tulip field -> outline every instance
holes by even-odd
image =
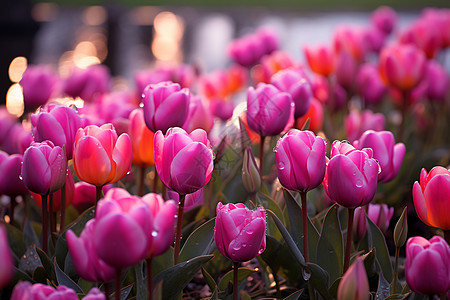
[[[137,70],[125,85],[99,60],[63,73],[53,65],[31,64],[22,70],[16,84],[18,96],[0,107],[0,299],[81,299],[90,300],[113,299],[312,299],[338,300],[401,299],[450,299],[450,69],[450,9],[426,8],[404,28],[399,28],[397,12],[388,6],[372,11],[365,24],[337,26],[328,43],[305,45],[300,61],[281,47],[279,32],[268,26],[254,28],[247,34],[235,36],[226,49],[228,62],[226,68],[207,71],[189,62],[165,63],[157,61],[149,68]]]

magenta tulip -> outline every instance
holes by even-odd
[[[429,295],[446,293],[450,288],[450,247],[444,239],[436,235],[428,241],[424,237],[417,236],[408,239],[406,246],[406,253],[405,270],[406,280],[410,289],[417,293],[422,294]]]
[[[32,283],[26,281],[22,281],[15,286],[11,296],[11,300],[22,300],[26,299],[39,300],[78,300],[77,293],[73,290],[63,285],[59,285],[56,289],[49,285],[45,285],[40,283],[30,284]],[[86,296],[81,299],[83,300],[104,300],[105,296],[96,288],[92,288]]]
[[[0,106],[0,149],[4,149],[4,144],[7,144],[9,141],[8,137],[9,137],[10,132],[14,126],[18,123],[18,119],[16,117],[9,113],[5,105],[1,105],[3,106]]]
[[[1,259],[0,270],[0,290],[7,286],[13,278],[14,272],[14,262],[12,254],[9,245],[8,241],[7,234],[5,227],[0,223],[0,255]]]
[[[366,214],[364,208],[358,206],[355,210],[354,215],[353,232],[352,230],[353,236],[352,234],[353,241],[357,244],[360,242],[365,235],[367,230],[367,225]]]
[[[354,208],[368,204],[374,196],[377,188],[377,182],[379,167],[377,161],[373,157],[372,150],[369,148],[358,150],[348,143],[342,143],[338,141],[334,141],[331,150],[331,158],[327,165],[323,185],[327,193],[332,200],[344,207],[350,208]]]
[[[191,194],[187,194],[185,198],[184,211],[188,211],[204,204],[204,189],[202,188]],[[167,199],[171,199],[175,201],[177,203],[179,203],[179,198],[180,198],[178,193],[174,191],[168,190],[167,193]]]
[[[95,282],[109,282],[114,279],[115,269],[100,259],[94,247],[94,236],[96,219],[94,219],[87,222],[80,236],[78,238],[72,230],[67,230],[66,237],[70,255],[76,271],[79,276],[88,281]]]
[[[264,252],[266,245],[266,214],[264,208],[260,206],[256,211],[249,210],[243,203],[234,204],[230,203],[225,205],[219,202],[216,209],[217,214],[214,231],[214,237],[216,245],[221,254],[235,262],[243,262],[251,259]]]
[[[285,128],[291,116],[291,112],[294,108],[294,103],[290,94],[279,90],[274,85],[269,84],[259,83],[256,89],[249,87],[247,95],[247,118],[248,126],[255,132],[263,136],[274,136],[280,134]]]
[[[368,278],[367,276],[362,257],[358,257],[356,260],[345,273],[340,282],[338,288],[337,299],[340,300],[370,300],[370,294]]]
[[[352,110],[346,118],[344,122],[347,135],[347,138],[351,143],[360,138],[363,133],[368,130],[380,131],[384,129],[385,123],[385,116],[381,113],[375,113],[370,110],[359,111],[357,110]]]
[[[68,95],[74,98],[79,97],[85,101],[89,102],[93,101],[103,94],[108,92],[110,88],[110,76],[108,68],[104,65],[92,65],[86,69],[82,69],[74,68],[71,73],[66,79],[64,83],[64,92]]]
[[[213,169],[213,161],[214,157],[209,140],[205,131],[201,129],[197,129],[188,135],[182,128],[170,128],[164,137],[163,132],[158,131],[155,136],[155,163],[158,174],[163,183],[169,188],[181,194],[189,194],[194,192],[206,185],[210,180]]]
[[[60,189],[65,184],[67,171],[67,161],[63,149],[49,141],[45,141],[41,143],[33,143],[25,152],[23,157],[22,174],[23,181],[26,187],[31,191],[41,195],[47,195]]]
[[[336,55],[336,77],[338,84],[347,90],[352,90],[355,84],[355,80],[358,69],[358,63],[352,55],[346,51],[342,51]]]
[[[394,209],[393,207],[389,208],[386,204],[369,204],[367,213],[372,222],[376,224],[384,234],[386,232],[389,227],[390,221],[394,213]]]
[[[364,103],[371,104],[379,104],[383,99],[387,93],[387,88],[386,84],[382,80],[376,65],[368,63],[360,67],[356,76],[356,87],[359,94],[363,99]]]
[[[74,207],[80,214],[90,207],[95,205],[96,201],[96,186],[93,185],[86,182],[81,181],[74,184],[74,187],[72,204]],[[102,187],[103,194],[106,194],[108,190],[112,188],[113,184],[109,184]]]
[[[397,20],[397,13],[390,7],[386,6],[382,6],[378,8],[371,14],[371,21],[373,25],[387,35],[391,33],[393,30],[396,24]]]
[[[402,143],[395,144],[394,135],[389,131],[378,131],[368,130],[361,136],[359,140],[353,143],[357,149],[370,148],[373,150],[373,156],[378,162],[381,168],[381,172],[377,175],[380,182],[388,182],[394,179],[397,175],[400,169],[405,153],[405,145]]]
[[[23,156],[19,154],[8,155],[6,152],[0,151],[0,195],[7,195],[11,197],[15,197],[19,195],[26,195],[28,192],[28,190],[20,178],[23,159]]]
[[[444,103],[446,98],[449,94],[450,78],[447,72],[443,66],[434,60],[429,60],[427,64],[426,78],[427,84],[427,95],[429,99],[439,102]]]
[[[64,145],[66,156],[70,160],[72,157],[76,132],[82,126],[80,117],[74,109],[64,106],[50,105],[40,111],[39,113],[31,115],[31,123],[33,127],[32,133],[33,131],[34,141],[41,142],[45,140],[50,140],[57,146],[63,147]]]
[[[213,116],[211,111],[207,105],[200,96],[192,96],[191,98],[188,116],[183,126],[183,127],[187,132],[191,132],[196,129],[202,129],[208,132],[213,128],[214,122]]]
[[[315,135],[310,131],[300,131],[296,129],[292,129],[284,136],[278,140],[276,148],[276,157],[278,178],[283,186],[291,190],[305,192],[315,188],[322,182],[325,172],[326,163],[325,148],[325,141],[320,137]]]
[[[143,90],[142,99],[145,122],[148,128],[155,133],[159,130],[163,131],[165,133],[171,127],[180,127],[184,124],[189,113],[190,93],[188,89],[181,89],[179,84],[168,81],[155,84],[150,84]]]

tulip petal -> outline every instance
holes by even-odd
[[[156,128],[166,132],[168,128],[173,127],[181,127],[184,123],[188,115],[189,111],[189,94],[181,92],[177,92],[170,95],[160,104],[155,113],[154,117],[154,123]]]
[[[93,273],[89,272],[84,272],[87,270],[89,262],[89,256],[84,245],[82,240],[76,237],[76,236],[72,230],[68,230],[66,233],[66,237],[69,250],[71,258],[74,264],[75,269],[78,275],[79,275],[86,280],[95,282],[99,279],[95,277]]]
[[[423,196],[425,198],[427,209],[427,220],[434,226],[446,230],[450,230],[450,218],[448,214],[450,210],[450,174],[441,175],[441,174],[433,177],[428,183],[425,189]]]
[[[258,255],[261,247],[261,243],[266,233],[265,230],[266,225],[264,219],[260,218],[256,218],[251,221],[240,233],[237,237],[230,242],[228,249],[228,253],[230,254],[230,258],[234,261],[246,261],[251,259]]]
[[[30,147],[24,152],[22,171],[22,176],[25,186],[31,191],[43,195],[48,194],[51,181],[51,169],[44,155],[38,148],[34,147]]]
[[[416,212],[420,219],[426,224],[430,226],[434,226],[429,222],[427,214],[427,204],[424,197],[420,184],[416,181],[413,186],[413,200]]]
[[[123,178],[127,174],[131,167],[132,159],[132,148],[131,141],[128,135],[125,133],[121,134],[117,140],[113,150],[112,157],[116,165],[116,168],[114,177],[109,183],[113,183]]]
[[[309,185],[308,190],[314,189],[316,187],[321,183],[324,177],[326,165],[325,146],[325,142],[321,137],[317,137],[314,141],[311,151],[307,160],[307,168],[309,176]]]

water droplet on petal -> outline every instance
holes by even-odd
[[[361,180],[357,180],[355,184],[356,187],[360,188],[364,185],[363,184]]]
[[[159,234],[158,233],[157,231],[152,231],[152,236],[155,237]]]
[[[22,175],[19,175],[19,179],[22,180],[23,180],[23,179]]]
[[[284,170],[285,166],[284,162],[279,162],[278,165],[278,169],[280,170]]]
[[[245,243],[243,243],[242,246],[244,248],[248,245]]]

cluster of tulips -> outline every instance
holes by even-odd
[[[288,53],[279,50],[278,35],[266,27],[233,41],[227,51],[233,63],[226,69],[202,75],[189,65],[160,65],[135,73],[135,90],[112,90],[108,70],[102,64],[75,70],[66,78],[59,78],[48,66],[28,66],[20,82],[23,92],[24,112],[18,119],[2,107],[0,111],[0,218],[0,296],[15,299],[119,299],[132,298],[178,299],[184,290],[186,298],[245,299],[261,296],[291,299],[419,299],[440,294],[442,300],[450,295],[450,181],[448,137],[443,129],[448,129],[449,75],[438,59],[450,47],[450,10],[426,9],[416,21],[394,37],[397,14],[386,6],[373,11],[369,27],[341,26],[334,32],[332,45],[307,46],[304,50],[307,66],[293,60]],[[416,215],[429,227],[422,234],[431,238],[408,235],[408,201],[412,197]],[[414,183],[408,181],[406,169],[414,170],[415,162],[426,164],[422,154],[428,152],[433,168],[411,173]],[[188,290],[195,277],[200,277],[210,293]],[[254,284],[254,272],[262,273],[262,283]],[[389,223],[394,216],[398,220],[395,227]],[[393,246],[392,261],[388,244]],[[405,256],[400,252],[406,243]]]

